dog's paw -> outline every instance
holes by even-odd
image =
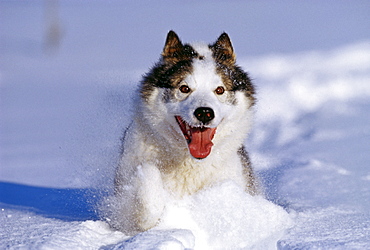
[[[164,189],[161,175],[158,169],[155,166],[148,164],[138,166],[137,171],[138,191],[137,193],[138,205],[140,208],[138,212],[137,218],[141,228],[145,230],[149,229],[156,225],[163,213],[167,197],[167,194]]]

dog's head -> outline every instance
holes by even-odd
[[[211,153],[214,139],[222,129],[228,128],[229,131],[222,133],[226,136],[232,133],[245,133],[241,128],[239,132],[233,128],[245,126],[246,113],[255,102],[254,89],[248,76],[242,69],[235,64],[236,58],[229,36],[224,32],[212,45],[198,44],[183,44],[175,32],[169,31],[161,59],[144,78],[141,87],[141,95],[144,105],[149,108],[151,123],[157,127],[157,131],[166,131],[170,134],[173,132],[181,135],[182,139],[186,143],[190,153],[194,158],[201,159],[205,158]],[[166,125],[173,129],[158,128]]]

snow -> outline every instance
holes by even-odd
[[[225,249],[370,249],[370,126],[370,47],[368,1],[304,2],[235,1],[231,2],[173,2],[167,1],[139,3],[64,1],[54,4],[42,2],[9,1],[0,3],[0,160],[0,249],[7,249]],[[268,199],[249,196],[231,182],[225,182],[168,206],[159,225],[151,230],[132,236],[113,230],[99,214],[97,203],[111,191],[113,173],[119,152],[120,138],[133,109],[131,99],[141,75],[157,60],[168,29],[174,29],[184,41],[202,40],[211,43],[224,31],[228,32],[237,52],[239,64],[248,71],[256,84],[258,99],[254,129],[246,143]],[[54,41],[47,32],[51,24],[54,29]]]
[[[101,246],[114,244],[128,237],[119,232],[110,230],[109,226],[105,222],[88,220],[81,222],[80,221],[66,222],[37,215],[27,212],[21,212],[15,209],[2,209],[1,214],[2,228],[0,232],[1,238],[1,248],[4,249],[97,249]]]

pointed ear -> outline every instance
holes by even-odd
[[[215,59],[221,62],[231,63],[235,63],[236,59],[231,41],[227,33],[223,32],[217,40],[211,47],[211,48],[214,53]]]
[[[173,31],[171,29],[168,34],[166,39],[165,46],[163,50],[162,55],[165,59],[168,58],[174,58],[178,57],[181,53],[183,49],[183,45],[177,34]]]

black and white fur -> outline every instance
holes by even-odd
[[[163,52],[159,61],[143,78],[138,95],[133,122],[125,133],[121,160],[116,172],[115,183],[115,197],[119,204],[115,218],[111,223],[115,227],[127,233],[144,231],[153,227],[159,222],[168,201],[191,195],[202,189],[227,180],[232,180],[252,195],[257,193],[257,186],[247,153],[243,145],[250,130],[253,112],[252,107],[255,103],[254,88],[247,74],[237,65],[234,51],[229,36],[225,32],[211,45],[201,44],[183,44],[175,32],[169,31]],[[199,141],[191,151],[190,146],[197,137]]]

